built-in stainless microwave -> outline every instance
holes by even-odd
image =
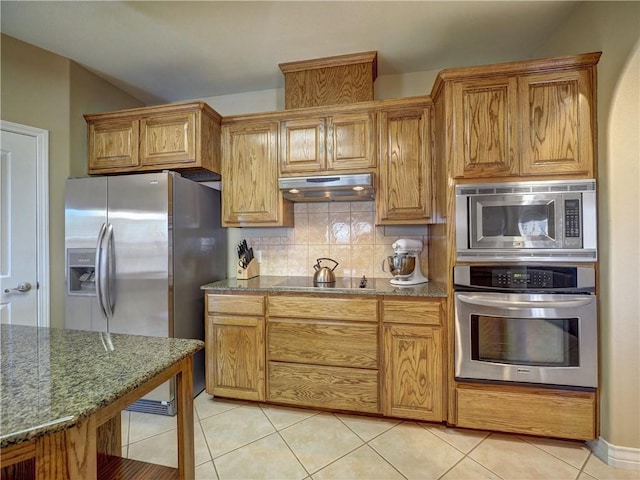
[[[461,184],[456,186],[456,248],[458,261],[549,261],[594,262],[597,257],[596,180],[570,180],[564,181],[521,182],[482,184]]]

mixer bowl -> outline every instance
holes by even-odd
[[[409,255],[396,255],[392,256],[388,256],[387,261],[389,268],[390,273],[395,277],[404,278],[410,276],[414,272],[415,268],[416,257]]]

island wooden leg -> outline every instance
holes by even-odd
[[[122,441],[121,418],[121,414],[117,414],[97,428],[97,452],[103,454],[120,457],[122,456]]]
[[[92,416],[75,427],[38,438],[36,442],[36,463],[35,467],[37,480],[97,480],[96,418]]]
[[[189,356],[181,362],[182,367],[180,371],[176,376],[177,416],[178,452],[178,463],[180,480],[190,480],[195,478],[195,460],[194,437],[193,394],[193,357]]]

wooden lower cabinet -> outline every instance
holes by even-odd
[[[265,337],[264,296],[222,295],[207,294],[207,316],[205,332],[206,356],[206,392],[215,396],[258,401],[263,401],[265,397]]]
[[[443,345],[441,319],[442,303],[438,301],[384,299],[382,304],[383,320],[384,369],[383,396],[384,415],[439,422],[444,420],[444,384]]]
[[[383,402],[385,415],[394,416],[439,422],[443,420],[443,366],[441,350],[442,341],[439,327],[384,324],[384,374],[385,378]]]
[[[277,295],[269,297],[269,317],[267,323],[267,401],[311,407],[374,413],[379,413],[379,364],[377,298],[340,298],[323,296]]]
[[[458,384],[456,389],[457,407],[457,426],[462,427],[581,440],[592,440],[597,437],[596,418],[596,392],[565,391],[530,387],[479,385],[470,385]]]

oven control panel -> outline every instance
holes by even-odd
[[[548,288],[553,287],[553,272],[544,270],[494,270],[492,277],[492,286],[503,288]]]
[[[454,267],[454,286],[457,291],[461,289],[483,291],[519,291],[568,292],[583,293],[595,291],[595,270],[591,267],[547,266],[531,265],[467,265]]]

